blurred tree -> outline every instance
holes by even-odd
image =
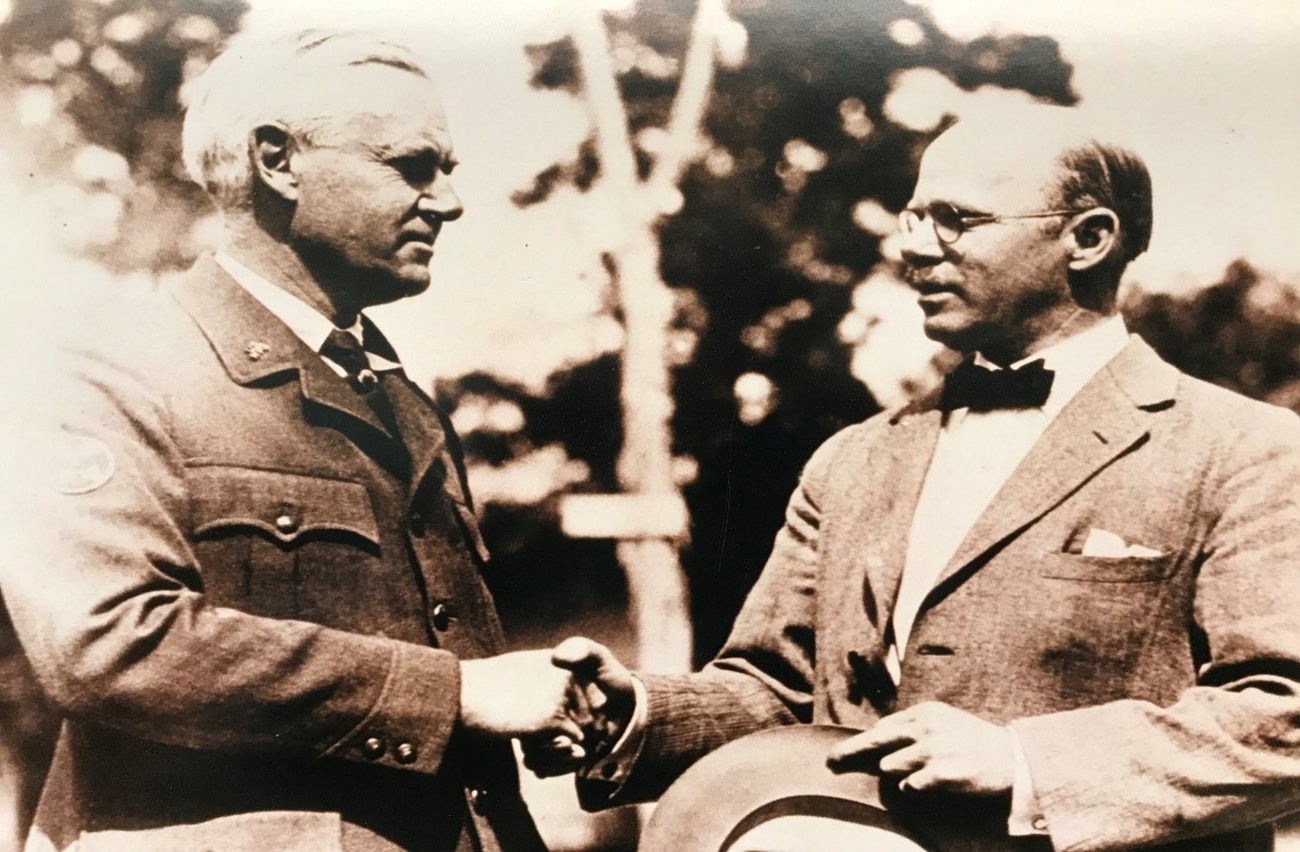
[[[1220,281],[1184,294],[1148,293],[1134,287],[1127,295],[1124,308],[1131,329],[1142,336],[1167,360],[1192,375],[1254,397],[1300,412],[1300,285],[1260,271],[1243,259],[1228,266]]]
[[[929,121],[912,118],[902,100],[906,72],[932,68],[955,93],[998,86],[1059,103],[1074,102],[1069,68],[1050,39],[1006,35],[962,43],[943,34],[923,10],[902,0],[854,4],[735,0],[717,42],[720,69],[705,121],[707,144],[693,153],[677,198],[665,197],[658,206],[673,212],[660,223],[661,275],[675,292],[677,318],[666,356],[675,366],[674,448],[683,474],[694,474],[686,490],[693,525],[685,562],[691,581],[697,660],[714,653],[768,551],[800,468],[816,445],[839,427],[873,414],[877,404],[849,371],[851,351],[835,332],[850,308],[854,286],[888,257],[884,239],[893,229],[893,214],[910,196],[917,151],[941,127],[942,107]],[[660,156],[695,2],[658,0],[607,16],[613,55],[643,178]],[[596,147],[588,139],[569,162],[557,163],[515,196],[520,205],[544,203],[552,191],[567,184],[585,191],[601,173]],[[582,94],[574,44],[568,39],[529,48],[536,86]],[[612,457],[587,457],[600,488],[613,486]],[[548,582],[569,589],[583,576],[558,569]],[[586,399],[608,392],[608,383],[582,385]],[[553,552],[546,561],[562,567],[576,563]],[[538,416],[563,415],[543,401],[537,407]],[[580,432],[564,442],[571,453],[579,453]],[[611,419],[601,433],[618,430]]]
[[[17,107],[0,118],[0,127],[44,196],[63,217],[60,229],[65,248],[92,258],[116,273],[156,272],[187,267],[206,243],[197,228],[212,208],[204,193],[186,177],[179,157],[184,83],[203,70],[238,24],[246,8],[242,0],[15,0],[0,33],[0,95]]]

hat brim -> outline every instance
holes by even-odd
[[[778,820],[808,818],[851,826],[862,837],[875,836],[897,840],[877,848],[927,850],[927,846],[900,825],[881,804],[876,777],[860,772],[834,773],[827,767],[826,758],[835,743],[861,732],[851,728],[823,725],[796,725],[771,729],[738,739],[709,754],[681,775],[662,797],[642,835],[639,848],[645,852],[736,852],[751,848],[762,827],[774,825]]]

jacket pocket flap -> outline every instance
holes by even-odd
[[[378,547],[380,534],[367,489],[359,482],[294,473],[228,466],[206,466],[189,470],[187,475],[196,536],[230,527],[253,527],[284,543],[292,543],[305,536],[333,532],[344,532],[359,536]]]
[[[1154,582],[1168,578],[1176,568],[1175,554],[1168,553],[1153,557],[1104,557],[1055,552],[1044,557],[1040,567],[1040,575],[1048,578],[1108,583]]]

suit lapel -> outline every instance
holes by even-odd
[[[382,374],[382,384],[392,404],[395,418],[411,457],[410,493],[407,500],[413,499],[424,479],[445,451],[446,437],[432,402],[427,400],[402,372],[395,371]],[[456,479],[454,473],[448,471],[443,473],[445,479]]]
[[[867,527],[850,540],[869,542],[865,563],[869,614],[878,627],[883,628],[892,613],[904,565],[912,519],[941,428],[942,415],[934,410],[915,412],[908,410],[894,417],[887,427],[887,432],[869,461],[869,468],[856,484],[853,502],[863,508],[856,516]]]
[[[1171,402],[1178,375],[1145,344],[1136,338],[1090,381],[1056,417],[973,526],[938,579],[927,606],[983,564],[990,553],[1055,507],[1110,463],[1134,449],[1149,435],[1150,412]]]
[[[415,499],[425,479],[435,473],[441,477],[441,487],[473,547],[485,563],[490,557],[468,494],[462,484],[460,468],[453,450],[455,439],[448,436],[449,425],[445,425],[433,401],[402,373],[395,371],[383,374],[384,387],[392,403],[395,417],[410,454],[411,468],[408,508]]]
[[[306,404],[320,407],[344,416],[356,425],[367,427],[366,431],[374,433],[390,442],[398,441],[399,437],[390,435],[374,412],[361,396],[350,386],[346,380],[338,375],[319,357],[312,353],[314,357],[303,360],[299,374],[301,392]]]
[[[359,395],[285,325],[225,272],[211,256],[203,256],[191,271],[174,283],[172,293],[203,332],[233,380],[245,385],[263,380],[275,374],[293,371],[298,373],[301,392],[307,406],[316,406],[341,415],[349,427],[392,440],[374,413]]]

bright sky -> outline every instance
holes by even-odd
[[[604,210],[573,195],[528,211],[517,210],[507,198],[541,169],[573,154],[587,127],[582,105],[563,95],[529,89],[523,44],[553,40],[566,32],[582,0],[482,0],[473,4],[443,0],[255,0],[245,28],[265,31],[312,23],[394,27],[428,51],[442,84],[462,165],[455,176],[468,214],[443,233],[434,262],[435,294],[376,312],[419,378],[461,373],[486,364],[526,381],[539,382],[566,357],[581,359],[590,351],[618,344],[607,326],[591,320],[601,275],[591,248],[608,219]],[[1300,240],[1295,233],[1300,192],[1300,4],[1290,0],[1034,0],[914,0],[930,8],[943,28],[957,37],[972,38],[990,32],[1042,33],[1056,38],[1075,69],[1074,82],[1088,109],[1116,126],[1144,152],[1152,169],[1156,193],[1156,228],[1151,250],[1133,266],[1131,277],[1158,289],[1213,281],[1229,262],[1239,256],[1300,279]]]
[[[1118,125],[1146,157],[1152,171],[1155,196],[1155,231],[1150,251],[1133,266],[1130,277],[1160,289],[1211,281],[1231,260],[1243,256],[1295,279],[1300,278],[1297,202],[1300,198],[1300,4],[1290,0],[1034,0],[921,0],[947,32],[964,39],[995,31],[1046,34],[1058,40],[1065,58],[1074,64],[1074,84],[1086,107]]]

